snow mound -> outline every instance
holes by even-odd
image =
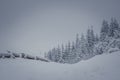
[[[0,59],[0,80],[120,80],[120,51],[109,54],[105,54],[96,56],[88,60],[79,62],[80,63],[72,64],[61,64],[52,62],[48,63],[42,62],[43,61],[30,60],[18,58],[16,59]]]

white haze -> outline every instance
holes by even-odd
[[[120,4],[119,6],[120,1],[118,0],[102,0],[98,1],[94,0],[91,1],[87,0],[47,0],[20,0],[19,1],[15,0],[1,0],[0,3],[0,13],[1,11],[0,18],[0,46],[0,52],[5,52],[5,50],[10,50],[16,52],[24,52],[30,54],[39,54],[49,50],[50,49],[57,46],[58,44],[67,43],[68,40],[72,41],[75,40],[75,37],[77,33],[82,34],[80,33],[85,33],[87,28],[91,27],[89,26],[94,26],[95,33],[99,33],[101,25],[103,19],[107,19],[108,20],[112,17],[116,17],[119,21],[119,16],[120,12],[119,10]]]

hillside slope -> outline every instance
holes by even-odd
[[[80,63],[74,64],[60,64],[52,62],[48,63],[43,62],[41,61],[31,60],[16,58],[18,59],[0,59],[0,80],[120,80],[120,50],[119,52],[115,52],[111,54],[105,54],[97,56],[94,57],[88,60],[79,62]]]

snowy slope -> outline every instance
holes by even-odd
[[[0,59],[0,80],[120,80],[120,50],[119,52],[115,52],[111,54],[105,54],[97,56],[94,57],[88,60],[79,62],[80,63],[74,64],[60,64],[51,62],[49,63],[44,62],[40,61],[33,60],[21,59],[20,58],[16,59]]]

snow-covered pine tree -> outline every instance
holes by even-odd
[[[51,51],[51,59],[52,61],[57,62],[56,59],[56,48],[53,48]]]
[[[76,63],[76,61],[77,55],[75,54],[77,54],[75,48],[76,45],[73,43],[72,46],[69,40],[68,44],[67,44],[65,49],[64,50],[62,58],[63,56],[62,60],[63,59],[65,63]]]
[[[87,46],[87,42],[83,34],[81,35],[80,44],[81,44],[80,47],[80,54],[79,55],[80,59],[86,59],[88,52]]]
[[[68,63],[71,63],[72,57],[71,48],[71,44],[69,40],[68,45],[68,50],[67,48],[68,54],[67,55]]]
[[[67,60],[68,56],[67,57],[68,53],[68,45],[66,43],[65,47],[62,58],[66,64]]]
[[[100,33],[100,41],[103,41],[107,38],[109,30],[109,25],[107,21],[105,20],[103,20],[102,27]]]
[[[76,61],[79,61],[80,60],[81,48],[80,50],[81,45],[80,41],[79,34],[76,34],[76,41],[74,45],[75,45],[74,49],[75,47],[74,51],[73,51],[76,57]]]
[[[95,36],[94,38],[94,33],[92,29],[88,29],[87,34],[87,39],[88,45],[89,47],[93,47],[94,46]]]
[[[61,54],[59,62],[62,63],[64,63],[63,55],[65,51],[64,45],[62,43],[61,48]]]
[[[95,43],[96,45],[99,41],[99,38],[97,33],[95,36]]]
[[[71,53],[72,53],[73,61],[71,62],[75,63],[79,62],[81,59],[79,55],[80,55],[80,47],[78,52],[77,53],[75,46],[75,42],[72,42]]]
[[[56,54],[55,58],[56,56],[56,62],[60,62],[62,55],[61,54],[61,50],[59,44],[57,49],[56,50],[55,56]]]
[[[53,50],[49,50],[46,56],[49,60],[56,62],[58,62],[62,63],[62,54],[63,56],[62,50],[58,44],[58,47],[56,48],[51,49]]]
[[[80,43],[79,34],[77,34],[76,37],[75,47],[76,55],[78,55],[79,57],[80,51]]]
[[[119,38],[120,36],[120,28],[118,23],[116,19],[114,18],[111,19],[111,20],[109,32],[109,37]]]
[[[72,45],[71,49],[72,48],[71,50],[73,50],[71,51],[75,50],[75,42],[73,40]]]
[[[62,43],[61,49],[62,51],[60,52],[64,53],[65,49],[63,44]]]
[[[79,34],[76,34],[76,37],[75,48],[79,48],[80,44]]]
[[[71,51],[71,44],[69,40],[68,42],[68,53],[72,52]]]
[[[95,43],[95,35],[93,30],[93,26],[92,26],[90,31],[91,35],[91,42],[93,43],[93,47]]]
[[[65,50],[63,56],[63,58],[65,63],[69,63],[70,55],[70,43],[69,41],[67,45],[66,43]]]
[[[94,56],[95,54],[94,53],[94,49],[93,51],[95,44],[95,38],[93,29],[91,28],[92,29],[88,29],[87,33],[86,37],[87,35],[87,46],[88,54],[87,52],[88,58]]]

